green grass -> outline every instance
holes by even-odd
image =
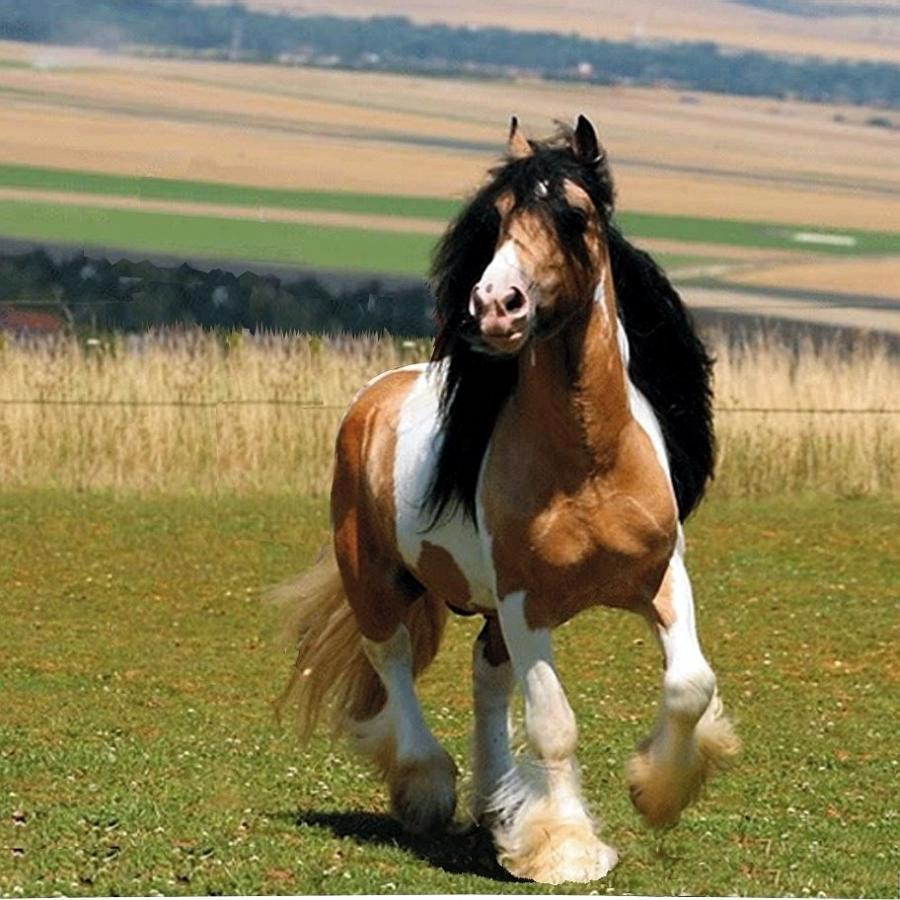
[[[260,588],[308,563],[327,533],[325,506],[294,497],[118,501],[90,494],[0,494],[0,583],[3,587],[4,652],[0,662],[0,895],[54,895],[277,893],[588,892],[501,881],[486,836],[409,840],[385,816],[385,799],[377,782],[341,749],[318,740],[306,752],[274,725],[268,704],[287,672],[289,662],[264,646]],[[898,725],[890,678],[896,676],[897,505],[888,501],[789,500],[764,503],[709,503],[689,526],[690,565],[699,598],[701,634],[747,748],[737,769],[715,782],[677,828],[660,837],[646,832],[630,808],[621,773],[629,751],[651,726],[660,673],[655,644],[636,617],[603,609],[580,617],[555,635],[560,667],[578,718],[585,789],[621,859],[611,876],[593,887],[602,893],[893,897],[897,892],[896,803]],[[476,621],[453,619],[444,648],[421,685],[428,719],[463,768],[470,717],[468,659]]]
[[[269,188],[199,181],[120,175],[18,165],[0,165],[0,186],[39,190],[131,197],[144,199],[208,203],[304,210],[309,209],[352,213],[401,216],[444,220],[450,218],[459,207],[455,201],[440,198]]]
[[[0,186],[15,188],[130,197],[145,199],[230,204],[240,206],[332,211],[449,220],[459,209],[458,201],[437,198],[255,187],[199,181],[129,176],[8,164],[0,166]],[[736,246],[797,250],[843,255],[900,253],[900,233],[853,229],[825,229],[801,224],[789,225],[645,213],[624,212],[618,215],[618,222],[626,233],[635,238],[661,238]],[[799,231],[847,235],[856,239],[853,246],[837,246],[795,243],[791,236]],[[10,230],[8,218],[4,216],[0,232],[11,235],[25,236]],[[48,223],[48,240],[52,240],[52,229]],[[153,227],[148,223],[148,242]],[[146,249],[156,249],[155,245],[148,244]],[[407,268],[390,271],[411,271]]]
[[[85,248],[115,248],[142,253],[163,253],[186,259],[202,257],[374,273],[422,276],[427,272],[435,238],[428,235],[361,228],[223,218],[130,210],[117,210],[75,205],[0,200],[0,233],[22,239],[66,243]],[[688,266],[712,263],[708,258],[679,254],[658,254],[657,259],[664,266]]]
[[[73,205],[0,200],[0,234],[29,240],[69,243],[82,247],[133,249],[137,253],[164,253],[187,259],[200,256],[366,272],[424,275],[434,238],[423,234],[390,232],[371,229],[223,218],[130,210],[105,209]]]
[[[736,246],[799,251],[851,256],[873,254],[888,254],[900,252],[900,233],[842,228],[825,229],[815,226],[777,224],[647,213],[625,212],[617,216],[623,231],[632,237],[665,239]],[[854,245],[800,244],[791,237],[798,232],[810,232],[818,234],[849,236],[856,240]]]

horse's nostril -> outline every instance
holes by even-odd
[[[504,299],[503,306],[507,313],[513,313],[518,311],[525,305],[525,298],[523,293],[517,288],[513,288],[510,294]]]

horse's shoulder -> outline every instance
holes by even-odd
[[[392,464],[398,422],[403,404],[421,374],[421,367],[409,366],[384,372],[372,379],[358,391],[345,413],[338,430],[336,444],[336,479],[344,472],[359,473],[364,469],[387,470]]]
[[[375,376],[359,389],[350,404],[345,419],[367,414],[372,410],[385,407],[389,409],[396,404],[402,403],[405,396],[427,367],[425,363],[410,365],[385,371]]]

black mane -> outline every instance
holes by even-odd
[[[571,222],[571,210],[557,188],[567,179],[585,189],[599,214],[608,239],[615,290],[630,346],[629,376],[652,404],[664,431],[680,517],[686,518],[701,498],[713,466],[710,377],[711,362],[678,295],[649,255],[633,247],[611,223],[614,190],[605,155],[592,168],[579,163],[571,149],[571,131],[562,127],[556,136],[545,142],[530,142],[534,154],[523,159],[509,159],[491,171],[492,180],[480,189],[448,229],[435,251],[431,273],[439,330],[431,360],[447,360],[446,378],[440,404],[443,434],[436,470],[424,504],[433,524],[461,505],[465,516],[474,522],[477,484],[482,461],[498,416],[517,383],[518,362],[516,358],[494,357],[475,351],[467,337],[476,326],[467,311],[469,293],[493,257],[499,233],[500,217],[495,205],[499,196],[511,192],[517,207],[532,206],[549,216],[565,250],[579,263],[584,255],[584,242]],[[536,198],[539,182],[548,185],[548,197]]]
[[[696,332],[693,322],[680,297],[665,274],[648,253],[635,247],[614,227],[609,227],[607,233],[611,265],[620,318],[624,324],[629,346],[629,378],[651,403],[663,431],[680,520],[684,521],[697,507],[713,474],[715,459],[711,382],[713,361]]]

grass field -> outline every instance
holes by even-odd
[[[289,209],[312,209],[325,211],[411,217],[446,221],[459,209],[459,203],[448,198],[356,193],[347,191],[295,190],[204,181],[184,180],[18,165],[0,165],[0,186],[77,194],[89,194],[128,197],[144,200],[164,200]]]
[[[47,204],[0,200],[0,231],[10,236],[38,241],[70,243],[80,247],[132,249],[139,258],[141,253],[165,253],[188,259],[204,256],[216,259],[253,262],[277,263],[365,272],[425,276],[434,237],[414,233],[396,233],[364,228],[350,228],[246,219],[109,209],[68,204]]]
[[[445,198],[329,191],[293,190],[198,181],[118,175],[30,166],[0,165],[0,187],[70,194],[72,203],[32,203],[0,199],[0,232],[11,235],[102,244],[151,249],[180,247],[187,252],[217,248],[221,256],[240,255],[245,242],[253,251],[249,258],[274,259],[289,262],[329,259],[321,264],[364,269],[371,259],[377,260],[383,236],[376,227],[369,228],[371,247],[364,234],[351,234],[349,242],[365,264],[346,258],[348,234],[320,228],[300,230],[284,239],[278,234],[255,235],[261,223],[266,230],[273,223],[233,222],[222,216],[202,217],[202,204],[282,210],[296,210],[429,220],[437,233],[460,208],[460,202]],[[845,242],[812,244],[818,253],[840,255],[900,254],[900,232],[852,229],[822,230],[808,224],[778,224],[624,211],[618,217],[619,225],[632,237],[744,247],[802,251],[811,245],[796,242],[797,233],[812,233],[814,237],[838,235]],[[390,272],[399,262],[401,272],[424,273],[430,243],[417,234],[409,234],[407,247],[396,236],[387,240],[380,267]],[[156,200],[198,204],[198,215],[187,217],[134,210],[101,211],[91,207],[89,198],[79,205],[80,195],[129,198],[139,203]],[[179,226],[179,218],[197,219]]]
[[[0,581],[4,586],[4,653],[0,662],[0,893],[9,896],[153,894],[567,892],[502,880],[485,836],[411,840],[385,817],[385,798],[377,783],[339,748],[317,740],[306,752],[274,724],[269,706],[290,665],[261,640],[269,622],[259,602],[261,588],[310,562],[327,532],[325,505],[291,494],[274,497],[114,500],[99,494],[45,492],[0,494]],[[628,801],[622,769],[629,752],[651,725],[660,676],[657,650],[640,622],[624,613],[588,613],[557,633],[558,661],[581,727],[580,752],[587,793],[621,859],[610,878],[591,886],[600,893],[896,897],[897,847],[896,585],[900,575],[896,504],[882,499],[708,503],[688,526],[689,558],[698,595],[700,632],[747,747],[736,769],[715,783],[675,830],[660,837],[644,831]],[[439,659],[421,682],[428,720],[464,769],[470,719],[468,649],[478,623],[455,618]]]

